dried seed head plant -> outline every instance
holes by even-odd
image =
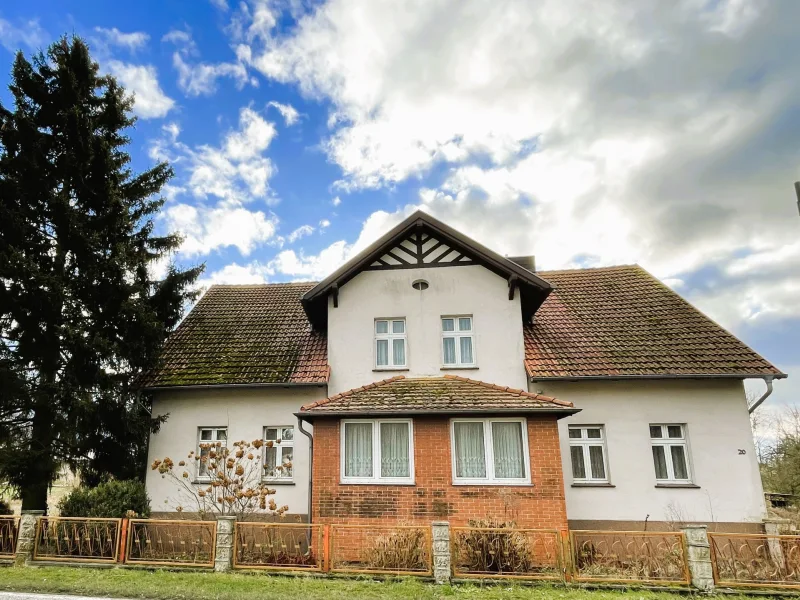
[[[242,440],[233,443],[231,448],[219,442],[200,443],[198,451],[190,451],[186,460],[181,460],[176,464],[169,456],[151,463],[151,469],[160,473],[162,477],[171,479],[177,488],[178,499],[174,508],[179,514],[187,511],[186,505],[194,506],[200,519],[210,519],[220,515],[235,516],[240,519],[255,514],[283,517],[288,510],[288,506],[278,507],[273,497],[275,492],[263,479],[264,469],[261,458],[261,448],[272,443],[261,440],[248,441]]]

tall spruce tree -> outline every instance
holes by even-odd
[[[158,280],[150,273],[157,260],[165,261],[181,242],[179,235],[155,235],[153,218],[165,201],[158,193],[174,173],[166,162],[137,175],[131,171],[127,132],[133,125],[132,100],[112,77],[100,75],[83,40],[64,38],[29,61],[19,52],[14,60],[10,90],[14,99],[13,111],[0,103],[0,432],[0,478],[18,489],[24,509],[46,509],[48,488],[62,463],[78,469],[91,484],[109,475],[120,477],[143,476],[147,435],[156,426],[132,383],[137,375],[154,364],[161,343],[180,318],[203,266],[182,270],[172,267]]]

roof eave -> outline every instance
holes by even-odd
[[[267,387],[278,388],[313,387],[325,387],[329,384],[327,382],[275,382],[253,383],[204,384],[195,384],[162,386],[144,386],[137,389],[150,392],[154,391],[187,390],[220,389],[234,389],[263,388]]]
[[[492,408],[470,409],[453,409],[435,410],[427,409],[405,410],[360,410],[353,412],[347,411],[302,411],[293,413],[298,419],[308,421],[318,418],[381,417],[435,416],[485,415],[502,414],[532,415],[539,414],[556,414],[558,419],[578,413],[583,409],[572,407],[555,407],[551,408]]]
[[[709,374],[653,374],[631,375],[600,375],[578,376],[538,376],[530,375],[529,378],[530,383],[545,381],[578,381],[619,380],[656,380],[689,379],[695,380],[700,379],[762,379],[766,378],[781,379],[786,379],[788,375],[779,371],[778,373],[751,373]]]

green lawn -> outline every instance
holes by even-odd
[[[332,600],[391,599],[507,599],[620,600],[624,599],[661,600],[680,600],[681,596],[664,592],[638,591],[591,591],[553,586],[476,585],[470,584],[442,587],[414,580],[381,581],[346,579],[329,579],[300,576],[296,577],[245,573],[225,574],[116,569],[62,568],[52,567],[20,568],[0,568],[0,590],[54,592],[165,600],[177,599],[196,600],[244,600],[248,597]]]

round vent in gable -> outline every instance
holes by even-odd
[[[413,282],[412,283],[412,287],[417,290],[422,291],[428,289],[429,285],[429,283],[425,280],[420,279]]]

